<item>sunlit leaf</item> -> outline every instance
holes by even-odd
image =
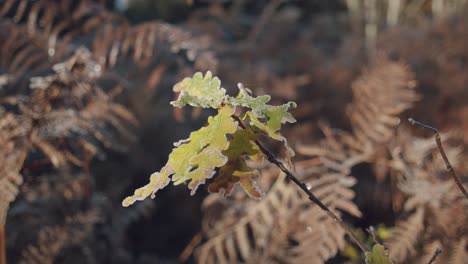
[[[248,90],[239,85],[240,92],[236,98],[230,97],[225,98],[227,102],[235,106],[240,106],[249,108],[253,111],[247,111],[245,116],[249,118],[251,125],[266,134],[271,138],[282,142],[286,150],[286,159],[290,159],[294,154],[294,152],[287,142],[286,138],[279,133],[281,126],[286,123],[292,123],[296,122],[295,118],[288,112],[291,108],[295,108],[297,106],[293,101],[279,106],[275,106],[267,104],[270,100],[270,96],[265,95],[257,97],[253,97],[249,94]]]
[[[392,264],[392,262],[389,257],[388,251],[386,250],[385,250],[384,246],[380,244],[377,244],[373,246],[372,252],[367,252],[365,253],[366,259],[366,264]]]
[[[260,132],[275,140],[282,141],[286,150],[285,160],[289,163],[294,152],[279,131],[283,124],[292,123],[296,121],[288,111],[297,105],[291,102],[278,106],[269,105],[270,96],[266,95],[252,98],[248,90],[239,85],[240,93],[236,98],[225,95],[225,89],[220,87],[221,82],[208,71],[204,77],[202,73],[197,73],[191,78],[186,78],[174,86],[174,91],[180,92],[178,99],[170,103],[178,108],[188,105],[206,108],[208,107],[218,109],[218,115],[208,118],[208,125],[195,132],[191,133],[190,137],[175,143],[175,148],[169,156],[168,161],[161,171],[153,174],[148,184],[136,190],[134,194],[123,201],[123,206],[128,206],[139,200],[152,196],[159,190],[165,187],[172,181],[175,185],[187,182],[193,196],[199,185],[205,183],[207,179],[212,178],[218,169],[219,174],[209,186],[209,191],[222,193],[228,196],[237,182],[251,197],[259,198],[264,195],[258,188],[255,181],[260,175],[258,171],[249,167],[246,163],[248,159],[259,161],[264,155],[255,142]],[[241,128],[233,116],[236,112],[240,119],[248,121],[249,126]]]
[[[219,110],[217,115],[208,119],[208,125],[195,132],[192,132],[189,139],[180,141],[176,143],[176,147],[169,156],[168,162],[159,173],[155,173],[151,176],[150,181],[147,185],[136,190],[134,194],[123,201],[123,206],[129,206],[138,200],[142,200],[155,193],[169,184],[171,180],[178,184],[190,181],[188,186],[191,190],[192,196],[200,185],[215,174],[215,169],[224,165],[229,159],[222,153],[229,148],[229,142],[226,136],[228,134],[234,134],[238,125],[231,116],[234,112],[233,108],[225,106]],[[172,179],[169,178],[172,174]]]
[[[212,77],[212,73],[208,71],[203,78],[202,73],[198,72],[191,78],[186,78],[182,81],[178,83],[174,86],[174,92],[180,92],[178,99],[175,101],[171,102],[172,105],[178,107],[182,107],[186,105],[196,106],[206,108],[210,107],[215,109],[219,107],[223,101],[225,96],[225,89],[220,87],[222,82],[216,77]]]

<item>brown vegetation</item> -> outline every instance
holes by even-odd
[[[181,189],[173,188],[163,193],[157,201],[147,201],[125,209],[120,207],[120,200],[143,181],[148,173],[163,164],[171,143],[185,136],[203,120],[204,112],[172,112],[168,103],[173,97],[171,85],[196,71],[212,70],[221,78],[226,89],[233,89],[238,81],[258,94],[271,94],[274,102],[297,101],[298,107],[294,113],[299,122],[283,132],[299,154],[295,159],[295,172],[326,205],[358,229],[382,223],[394,233],[383,241],[397,263],[427,263],[438,247],[444,250],[434,263],[463,263],[468,257],[467,245],[468,203],[451,179],[431,134],[408,125],[405,120],[409,114],[440,129],[447,156],[466,187],[468,156],[464,147],[468,141],[467,12],[450,9],[464,1],[404,1],[400,15],[390,14],[389,0],[374,6],[378,20],[372,18],[372,1],[328,1],[329,5],[311,4],[307,1],[214,1],[210,3],[193,3],[180,26],[158,21],[134,24],[104,6],[104,1],[7,0],[0,3],[0,220],[6,237],[0,236],[0,250],[5,241],[9,263],[136,263],[173,262],[194,234],[194,240],[182,258],[203,263],[338,263],[346,258],[357,263],[361,260],[343,252],[349,245],[343,231],[280,174],[268,166],[261,167],[260,186],[268,191],[261,201],[251,199],[236,187],[227,199],[213,194],[190,197]],[[353,3],[367,4],[363,13],[357,12]],[[374,33],[365,31],[373,22],[377,28]],[[447,2],[443,8],[434,3]]]

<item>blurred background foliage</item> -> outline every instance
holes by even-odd
[[[403,120],[410,115],[445,131],[456,168],[467,183],[468,156],[463,147],[468,143],[468,14],[466,0],[146,0],[42,1],[0,0],[0,122],[2,150],[21,164],[4,168],[15,170],[14,178],[0,170],[0,180],[10,177],[4,190],[17,192],[7,197],[6,244],[9,263],[195,263],[204,244],[245,218],[259,204],[236,193],[229,199],[220,200],[201,189],[193,198],[185,188],[167,188],[155,199],[124,210],[120,204],[122,199],[147,181],[147,177],[165,163],[173,144],[204,124],[209,113],[188,109],[174,111],[168,103],[174,98],[171,85],[197,71],[212,70],[223,82],[223,87],[233,94],[239,81],[258,94],[271,94],[274,104],[294,100],[299,104],[293,114],[299,121],[284,131],[287,138],[300,151],[295,160],[305,179],[317,180],[307,173],[319,163],[307,151],[330,145],[331,136],[354,133],[353,108],[374,101],[393,104],[391,116]],[[371,138],[372,153],[364,160],[352,165],[342,180],[345,187],[332,185],[324,194],[347,193],[341,199],[354,205],[339,210],[347,221],[362,230],[372,225],[378,227],[378,238],[399,249],[394,255],[401,263],[421,263],[439,247],[445,248],[437,263],[462,263],[466,256],[467,232],[466,225],[467,205],[438,191],[446,182],[444,165],[437,163],[437,151],[421,138],[432,136],[421,129],[408,128],[399,121],[385,143],[375,144]],[[277,215],[270,249],[254,251],[252,259],[241,259],[246,262],[301,263],[301,256],[313,263],[362,263],[362,258],[334,227],[312,216],[302,206],[285,210],[293,216],[303,213],[321,226],[303,228],[303,223],[282,223]],[[403,107],[401,103],[410,97],[405,93],[398,98],[395,87],[416,85],[418,99]],[[262,171],[264,189],[273,188],[278,175],[266,166]],[[420,174],[424,188],[408,188],[405,173]],[[71,115],[54,115],[64,108],[87,122],[64,127]],[[38,16],[45,17],[50,13],[53,19],[34,21],[33,3],[45,3]],[[252,228],[248,227],[248,245],[258,249]],[[309,240],[321,252],[300,248],[300,242]],[[370,91],[372,96],[359,98],[355,91]],[[37,131],[53,135],[31,140]],[[406,239],[401,243],[388,234],[398,234]],[[0,166],[13,162],[0,155]],[[413,149],[414,141],[424,147]],[[362,231],[362,237],[371,239],[368,233]],[[81,46],[90,51],[77,52]],[[460,224],[450,224],[455,218]],[[421,157],[420,162],[410,158]]]

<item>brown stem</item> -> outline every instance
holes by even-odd
[[[0,224],[0,264],[6,264],[6,250],[5,233],[5,224]]]
[[[439,151],[440,152],[445,163],[448,171],[458,187],[467,199],[468,199],[468,193],[457,176],[450,162],[449,161],[447,156],[442,145],[441,138],[436,128],[426,125],[420,122],[413,119],[414,118],[409,118],[408,120],[411,124],[416,125],[418,125],[424,128],[432,130],[435,134],[435,140],[437,144]]]
[[[442,253],[442,249],[439,248],[438,247],[429,261],[428,264],[432,264],[436,259],[438,256],[438,255]]]
[[[370,251],[367,247],[341,219],[335,214],[312,193],[304,182],[300,181],[295,175],[264,146],[259,140],[254,140],[255,143],[259,148],[266,156],[269,161],[274,164],[282,171],[286,174],[287,178],[293,182],[307,194],[309,199],[317,205],[324,211],[326,212],[328,216],[344,229],[344,230],[350,237],[353,241],[364,253]],[[245,129],[247,128],[239,117],[234,115],[233,118],[237,120],[242,128]]]

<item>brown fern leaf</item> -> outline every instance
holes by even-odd
[[[69,57],[76,48],[72,42],[78,40],[82,46],[90,43],[92,34],[100,29],[104,23],[118,23],[117,20],[127,23],[126,21],[108,12],[97,4],[84,0],[76,1],[64,0],[66,1],[46,0],[33,1],[25,0],[8,0],[1,3],[0,12],[2,31],[0,35],[1,45],[1,67],[8,71],[10,78],[9,86],[14,86],[20,80],[26,80],[31,76],[38,76],[49,70],[52,65]]]
[[[461,197],[459,192],[454,192],[455,185],[451,179],[446,175],[446,166],[433,139],[429,138],[425,139],[411,136],[407,130],[401,129],[396,141],[396,146],[390,144],[392,158],[391,165],[398,175],[398,188],[404,193],[409,196],[403,208],[407,211],[411,211],[418,207],[427,207],[436,210],[447,208],[446,204],[459,205],[457,201]],[[452,133],[444,133],[443,137],[444,141],[446,155],[456,167],[460,162],[462,155],[462,148],[453,144],[451,141],[456,140]]]
[[[284,175],[277,180],[268,193],[261,201],[244,211],[243,215],[235,217],[234,222],[228,221],[221,221],[217,218],[214,227],[216,232],[208,231],[211,235],[208,240],[198,250],[197,257],[198,263],[234,263],[244,261],[249,261],[259,250],[264,249],[269,246],[268,240],[273,234],[271,230],[278,218],[278,214],[282,216],[286,214],[286,210],[293,194],[293,190],[284,183]],[[233,216],[228,212],[221,216],[225,219]],[[226,226],[219,225],[228,222],[232,225]]]
[[[319,144],[308,146],[298,146],[297,151],[309,158],[308,160],[299,162],[305,166],[310,164],[310,170],[315,171],[318,169],[313,167],[319,165],[327,169],[347,175],[351,172],[351,168],[357,164],[368,161],[370,160],[374,153],[374,148],[370,144],[362,145],[358,144],[358,141],[350,134],[342,131],[334,130],[327,126],[322,124],[321,127],[322,131],[326,138],[318,143]],[[308,167],[303,169],[308,170]]]
[[[38,41],[36,37],[28,36],[26,28],[7,21],[0,21],[0,26],[2,29],[0,33],[0,72],[5,74],[5,81],[2,86],[1,92],[6,93],[4,90],[13,89],[13,87],[17,87],[14,93],[24,92],[27,87],[28,77],[32,75],[39,74],[48,70],[52,65],[48,59],[47,50],[44,46],[40,46],[44,41]]]
[[[415,101],[419,98],[416,94],[414,90],[416,83],[414,79],[414,75],[407,66],[399,62],[393,62],[384,56],[378,56],[363,73],[360,78],[352,84],[353,94],[353,102],[349,109],[349,115],[353,130],[353,134],[360,144],[369,144],[370,141],[376,144],[388,141],[392,136],[395,128],[400,122],[398,115],[412,106]]]
[[[328,216],[320,209],[316,207],[313,207],[300,214],[300,222],[292,226],[296,229],[291,233],[290,237],[299,244],[296,246],[290,247],[288,263],[323,263],[337,254],[338,251],[344,247],[345,241],[344,237],[345,233],[342,229],[337,228],[336,224],[329,220]]]
[[[296,217],[291,216],[287,221],[295,223],[287,227],[291,228],[288,237],[293,239],[298,244],[293,246],[289,245],[288,250],[290,256],[287,262],[296,263],[303,263],[307,260],[313,263],[322,263],[336,255],[339,250],[342,249],[345,243],[344,238],[345,232],[328,218],[326,214],[320,208],[313,206],[307,201],[307,197],[301,192],[297,192],[297,197],[295,210],[297,210]],[[303,167],[304,163],[297,163],[297,169],[299,172],[303,171],[305,181],[315,195],[332,210],[337,214],[340,214],[337,210],[343,211],[360,218],[361,213],[352,200],[356,194],[350,188],[356,184],[356,179],[350,176],[346,176],[339,172],[333,173],[325,163],[314,167]]]
[[[35,245],[29,245],[22,253],[22,259],[19,263],[25,263],[29,264],[34,263],[53,263],[57,256],[65,249],[72,246],[86,247],[86,243],[82,243],[92,234],[94,225],[101,219],[95,211],[89,211],[66,218],[63,225],[49,226],[42,229],[39,233]]]
[[[453,242],[461,239],[466,232],[466,216],[467,204],[453,182],[447,174],[446,167],[432,138],[426,139],[413,137],[405,130],[401,130],[398,136],[396,146],[390,146],[392,155],[391,167],[395,170],[397,177],[397,186],[407,197],[403,209],[407,212],[424,210],[426,218],[421,225],[425,232],[417,236],[411,231],[411,240],[416,241],[439,241],[438,247],[443,248],[445,253],[438,257],[438,263],[447,263],[449,248],[454,247]],[[434,252],[429,252],[436,249],[426,242],[425,249],[420,252],[415,250],[413,244],[407,243],[401,243],[394,250],[389,243],[390,252],[396,251],[400,261],[428,261]],[[444,139],[445,152],[454,166],[459,163],[462,158],[463,152],[453,141],[457,142],[455,133],[445,133],[442,138]],[[398,240],[398,233],[390,242]],[[400,223],[396,230],[402,230]],[[453,221],[455,217],[457,221]]]
[[[295,186],[285,183],[282,176],[275,183],[262,201],[252,204],[243,210],[240,217],[235,215],[240,213],[227,213],[229,209],[222,216],[212,220],[205,216],[205,220],[214,223],[205,233],[209,235],[209,239],[200,247],[197,259],[201,264],[211,260],[215,263],[230,263],[242,261],[248,263],[271,261],[277,259],[281,259],[290,263],[301,263],[306,259],[313,259],[320,263],[335,255],[344,244],[344,232],[328,219],[326,215],[317,207],[309,203],[306,197]],[[337,174],[324,174],[323,176],[311,177],[307,182],[313,192],[330,208],[334,210],[339,209],[355,215],[361,215],[358,209],[351,201],[355,194],[349,188],[355,184],[355,179]],[[313,244],[314,251],[308,247]],[[212,209],[219,211],[219,206]],[[268,171],[263,171],[264,176]]]
[[[418,241],[419,235],[423,231],[424,227],[423,221],[424,221],[424,208],[418,208],[408,219],[403,221],[397,222],[392,238],[386,243],[386,247],[390,249],[390,256],[398,262],[403,262],[408,256],[415,255],[416,253],[415,245]]]
[[[340,209],[360,217],[360,212],[351,200],[355,195],[349,188],[353,186],[355,182],[354,178],[350,175],[352,167],[363,162],[373,162],[377,159],[376,155],[381,143],[390,140],[394,134],[395,128],[399,121],[398,115],[411,106],[417,98],[414,88],[413,75],[405,65],[390,61],[384,57],[378,57],[357,81],[353,82],[353,99],[349,113],[353,130],[352,134],[331,129],[327,126],[321,126],[325,139],[317,145],[309,146],[300,146],[297,151],[310,159],[300,162],[308,178],[313,180],[322,178],[326,179],[332,176],[338,181],[349,181],[347,188],[337,189],[331,189],[338,197],[333,197],[330,202],[337,201],[332,207]],[[311,247],[308,243],[301,250],[305,256],[324,261],[335,255],[338,249],[342,247],[344,234],[337,232],[333,229],[328,229],[329,237],[323,237],[314,244],[323,243],[324,247],[317,246],[314,254]],[[330,243],[330,237],[334,238],[334,243]],[[347,193],[346,198],[338,196]],[[302,262],[308,258],[301,258]],[[303,239],[299,243],[303,241],[312,241]]]
[[[183,52],[185,57],[190,61],[195,63],[195,68],[199,70],[215,69],[217,61],[209,50],[209,43],[201,38],[197,39],[189,32],[178,27],[166,23],[158,22],[147,23],[134,26],[130,26],[126,19],[110,12],[103,6],[91,1],[84,0],[74,1],[69,0],[61,1],[59,5],[56,0],[41,0],[37,1],[21,0],[7,0],[0,9],[0,17],[5,16],[12,19],[15,23],[26,26],[26,35],[45,45],[48,56],[62,58],[68,53],[74,41],[78,40],[81,45],[85,45],[92,50],[103,70],[116,67],[119,61],[129,63],[125,59],[129,58],[139,66],[140,71],[150,70],[154,67],[148,67],[155,59],[157,53],[162,51],[167,46],[166,50],[172,53]]]
[[[122,150],[122,145],[118,142],[123,140],[128,142],[134,139],[133,133],[129,126],[136,125],[137,121],[129,111],[119,104],[112,102],[112,98],[92,82],[100,76],[100,71],[96,69],[97,63],[92,60],[91,53],[85,49],[79,49],[67,61],[54,66],[55,73],[45,77],[37,77],[32,79],[30,96],[0,97],[0,103],[8,107],[8,112],[2,109],[2,115],[0,119],[0,142],[4,147],[0,152],[0,187],[2,191],[1,203],[1,212],[3,219],[9,203],[14,200],[18,192],[18,187],[22,182],[22,177],[19,173],[24,166],[25,156],[35,148],[56,168],[63,168],[70,165],[84,167],[96,153],[99,144],[118,150]]]
[[[418,98],[414,90],[415,84],[413,74],[406,65],[398,62],[393,62],[383,56],[378,56],[357,80],[353,84],[353,101],[349,107],[349,115],[352,126],[352,133],[349,133],[331,129],[325,125],[321,125],[325,139],[319,145],[305,146],[298,146],[298,152],[314,159],[318,159],[332,170],[348,175],[354,165],[364,162],[372,162],[380,157],[375,157],[381,147],[381,143],[389,141],[395,133],[395,129],[399,122],[399,114],[411,107]]]
[[[56,148],[58,140],[62,141],[67,138],[73,139],[75,135],[87,136],[91,135],[98,141],[103,143],[105,147],[119,149],[120,147],[108,132],[110,128],[115,129],[116,135],[120,135],[129,140],[134,139],[133,133],[127,128],[129,124],[137,125],[137,121],[130,112],[120,105],[112,102],[111,98],[98,87],[90,82],[100,76],[100,71],[95,68],[99,65],[93,61],[89,52],[85,49],[80,49],[68,60],[53,67],[57,73],[46,77],[38,77],[32,81],[33,90],[30,106],[25,109],[35,109],[35,113],[30,113],[36,120],[37,125],[31,133],[31,142],[47,155],[55,167],[59,167],[67,161],[74,161],[73,157],[69,158]],[[75,102],[75,106],[78,110],[73,109],[73,105],[68,105],[66,110],[59,109],[70,101]],[[68,146],[80,142],[67,142]],[[55,106],[50,106],[53,100]]]
[[[468,258],[467,243],[467,238],[463,236],[460,240],[455,242],[449,260],[448,264],[460,264],[465,262]]]
[[[412,165],[414,164],[418,167],[422,167],[427,160],[428,156],[434,155],[437,145],[433,138],[425,138],[417,137],[413,136],[411,132],[408,128],[404,127],[400,127],[397,132],[397,135],[395,139],[396,142],[390,142],[390,149],[396,153],[392,153],[392,157],[395,162],[399,162],[404,161]],[[441,142],[446,145],[453,135],[452,131],[448,133],[441,133]],[[453,162],[457,162],[459,157],[455,157],[449,156]],[[457,154],[451,150],[449,151],[454,153],[450,155]],[[399,155],[402,157],[397,157]]]
[[[428,264],[431,259],[438,248],[442,250],[442,243],[437,240],[426,244],[423,249],[423,254],[421,257],[417,257],[415,262],[417,263],[424,264]],[[444,251],[442,251],[442,254],[438,255],[437,259],[432,263],[435,264],[441,263],[445,263],[447,262],[445,259],[446,255]]]
[[[51,0],[41,0],[37,1],[21,0],[6,0],[0,8],[0,17],[11,18],[12,21],[18,24],[24,24],[27,28],[28,35],[32,36],[40,34],[47,38],[48,55],[52,57],[58,55],[57,51],[62,51],[59,46],[62,45],[59,41],[68,43],[70,41],[96,31],[105,23],[126,23],[125,20],[109,12],[102,6],[94,2],[85,0],[74,1],[68,0],[63,1]]]
[[[300,167],[304,163],[298,163],[297,168],[298,172],[304,171],[300,174],[304,176],[304,180],[318,198],[333,210],[338,209],[357,217],[361,217],[361,213],[357,207],[352,201],[355,196],[355,192],[350,188],[356,184],[356,179],[353,177],[348,175],[344,175],[340,172],[332,172],[325,163],[321,165],[316,166],[317,171],[309,170]],[[302,207],[306,206],[308,202],[302,193],[298,193],[299,197],[298,203],[302,203]],[[307,215],[307,209],[305,212]]]
[[[3,131],[0,135],[0,144],[3,148],[0,152],[0,223],[5,224],[6,215],[9,205],[16,197],[19,191],[18,189],[23,181],[20,171],[26,157],[29,146],[25,137],[25,133],[31,124],[27,122],[22,122],[21,118],[9,113],[8,113],[0,117],[0,131]]]
[[[64,203],[70,203],[74,201],[80,201],[85,200],[86,196],[89,192],[88,187],[89,176],[82,173],[70,173],[67,175],[62,175],[60,173],[50,173],[48,172],[44,175],[38,176],[36,180],[27,182],[27,192],[24,192],[22,195],[26,201],[31,202],[42,200],[61,201]],[[60,177],[60,181],[56,180]]]
[[[97,34],[93,44],[93,52],[97,58],[100,58],[99,63],[104,67],[114,67],[121,61],[129,57],[139,66],[140,70],[146,69],[155,59],[165,46],[173,53],[184,52],[186,57],[190,61],[195,62],[195,69],[203,70],[216,68],[216,61],[210,51],[208,51],[208,42],[196,38],[187,31],[175,26],[166,23],[158,22],[151,22],[132,27],[124,26],[119,26],[115,27],[108,25],[102,28],[100,34]]]

